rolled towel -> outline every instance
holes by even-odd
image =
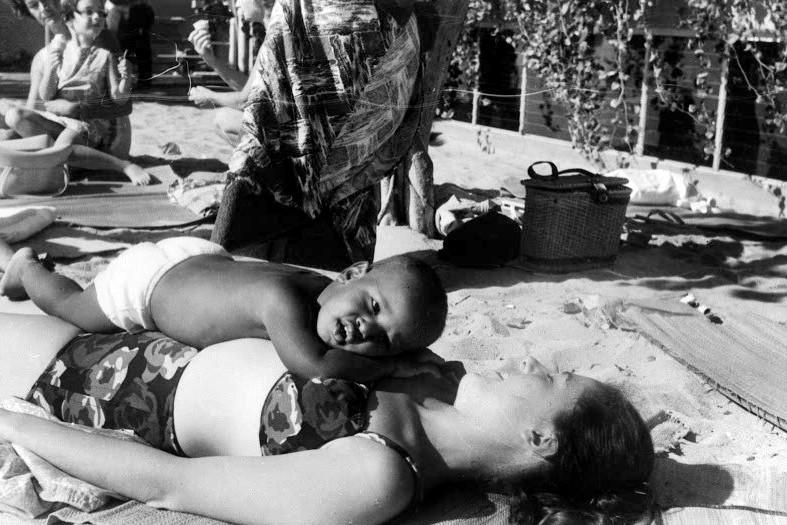
[[[0,239],[10,244],[22,241],[34,235],[53,223],[56,218],[56,209],[52,207],[29,207],[29,208],[10,210],[2,210],[2,212],[12,211],[10,214],[0,213]]]

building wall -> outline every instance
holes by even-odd
[[[680,27],[685,0],[656,0],[647,20],[656,37],[654,42],[665,62],[661,79],[675,97],[670,105],[654,92],[653,79],[649,81],[644,134],[644,154],[659,158],[710,166],[713,158],[702,151],[708,142],[702,138],[706,131],[687,110],[700,102],[692,82],[700,65],[694,54],[685,47],[688,31]],[[757,83],[758,73],[749,53],[739,50],[739,59],[730,62],[726,115],[720,168],[787,181],[787,134],[777,130],[768,122],[772,108],[757,100],[747,88],[747,80]],[[518,130],[520,77],[521,65],[500,35],[495,37],[490,29],[481,34],[479,87],[481,92],[477,115],[478,125]],[[565,108],[553,99],[541,79],[530,73],[527,77],[527,95],[525,101],[525,133],[570,141]],[[644,58],[644,42],[642,36],[637,36],[631,41],[632,71],[626,97],[632,106],[640,104],[641,70]],[[706,52],[712,63],[708,78],[708,93],[704,100],[707,107],[716,110],[721,79],[720,57],[710,44]],[[465,94],[459,98],[455,119],[470,121],[472,113],[472,96]],[[756,44],[770,61],[777,48],[768,41]],[[622,128],[613,143],[616,148],[625,151],[629,149],[621,140]],[[787,92],[776,97],[782,108],[787,107]],[[766,17],[758,11],[754,18],[765,21],[760,26],[767,27]],[[599,112],[600,119],[605,122],[608,111],[602,108]],[[508,74],[513,68],[519,75]]]

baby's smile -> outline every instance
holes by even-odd
[[[363,339],[359,331],[357,326],[354,322],[341,319],[337,319],[332,335],[336,343],[341,345],[346,344],[351,344]]]

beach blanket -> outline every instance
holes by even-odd
[[[420,61],[418,29],[414,15],[399,16],[377,9],[372,0],[315,0],[299,1],[289,0],[275,3],[253,74],[254,82],[244,113],[243,124],[244,134],[229,163],[227,201],[239,194],[229,191],[231,185],[241,185],[252,199],[264,192],[281,204],[301,211],[310,219],[325,215],[342,239],[351,259],[372,259],[379,199],[375,194],[375,184],[391,172],[410,147],[415,128],[397,134],[411,101]],[[233,202],[222,202],[213,240],[226,246],[233,241]]]
[[[7,442],[0,442],[0,511],[7,512],[20,517],[30,518],[68,506],[87,512],[101,508],[113,500],[122,498],[118,495],[71,476],[60,470],[26,449]],[[60,423],[56,418],[37,405],[15,398],[11,398],[0,401],[0,407],[12,411],[29,414]],[[121,439],[144,443],[128,433],[70,425],[87,432],[104,434]]]

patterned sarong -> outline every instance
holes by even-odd
[[[400,23],[392,16],[376,8],[372,0],[283,0],[275,4],[255,68],[253,87],[244,112],[243,136],[230,161],[229,182],[239,179],[247,183],[254,193],[269,192],[278,203],[301,210],[313,218],[325,213],[342,238],[352,259],[371,258],[374,248],[377,207],[374,186],[398,164],[410,146],[412,132],[396,134],[408,107],[419,70],[419,39],[415,15]]]

